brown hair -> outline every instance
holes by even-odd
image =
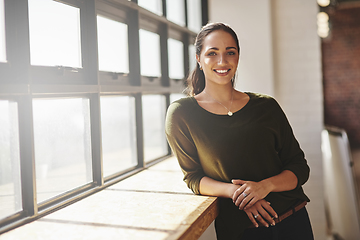
[[[206,36],[215,31],[220,30],[224,31],[230,34],[234,39],[236,43],[238,53],[240,52],[240,48],[238,38],[236,34],[232,28],[226,24],[222,23],[209,23],[203,27],[198,34],[195,40],[195,51],[197,56],[201,56],[200,55],[203,45],[204,40]],[[187,79],[187,87],[186,91],[188,95],[193,96],[198,94],[202,92],[205,87],[205,77],[203,71],[201,71],[199,66],[197,63],[195,68],[189,75]],[[232,79],[232,83],[234,86],[234,81],[235,75]]]

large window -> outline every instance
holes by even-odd
[[[81,9],[54,1],[44,0],[29,0],[29,18],[31,65],[54,66],[66,66],[78,68],[82,68],[81,53],[80,28],[80,10]]]
[[[14,227],[43,216],[64,206],[80,200],[119,181],[132,174],[171,155],[164,131],[166,109],[171,102],[182,97],[188,69],[194,66],[189,55],[193,55],[192,42],[201,26],[201,0],[116,0],[112,1],[94,0],[90,1],[76,0],[0,0],[0,234]]]
[[[90,133],[89,99],[83,98],[66,98],[38,99],[33,100],[34,131],[35,155],[36,176],[37,190],[37,201],[41,202],[92,181],[92,175]]]
[[[144,95],[142,101],[143,108],[144,130],[144,158],[146,163],[152,160],[167,155],[167,147],[165,137],[164,122],[165,124],[165,97],[160,95]]]
[[[107,177],[135,166],[137,165],[136,140],[135,132],[136,128],[135,123],[135,101],[134,97],[128,96],[102,96],[101,99],[102,147],[102,152],[104,176]]]
[[[97,18],[98,44],[99,68],[100,71],[104,71],[125,73],[129,73],[128,43],[128,27],[126,24],[103,17],[98,15]]]
[[[141,71],[141,75],[145,76],[156,77],[160,77],[161,75],[161,70],[160,47],[160,37],[158,34],[148,31],[141,29],[139,30],[140,40],[140,57]]]
[[[6,100],[0,100],[0,219],[8,216],[22,210],[20,175],[20,161],[19,140],[18,117],[18,113],[17,102]]]
[[[162,15],[163,13],[162,4],[162,0],[138,0],[138,5],[142,7],[159,15]]]

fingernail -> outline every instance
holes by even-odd
[[[271,226],[275,226],[275,222],[274,221],[271,225]]]
[[[278,215],[275,215],[275,218],[278,218]]]
[[[266,225],[267,229],[269,226],[267,223]]]
[[[260,226],[256,225],[254,226],[257,228]]]

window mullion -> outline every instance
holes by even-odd
[[[169,69],[168,58],[168,29],[167,25],[162,25],[160,28],[160,42],[161,62],[161,86],[166,87],[170,86],[169,81]]]
[[[19,137],[20,147],[21,177],[22,193],[23,209],[26,213],[27,216],[37,215],[38,211],[36,196],[36,181],[35,170],[34,147],[33,119],[32,108],[32,98],[29,94],[24,96],[20,97],[19,104]]]
[[[82,59],[84,71],[85,78],[87,83],[94,84],[98,84],[98,53],[97,30],[97,24],[96,15],[97,17],[95,0],[87,0],[80,10],[81,32]]]
[[[134,10],[130,10],[133,11],[127,16],[129,16],[128,29],[129,59],[129,69],[130,85],[135,86],[140,86],[141,84],[140,63],[140,52],[139,45],[140,47],[139,38],[139,15],[138,11]]]
[[[135,115],[136,123],[136,136],[137,142],[136,140],[137,148],[137,153],[138,163],[137,167],[142,169],[145,165],[144,154],[144,132],[143,128],[142,99],[142,93],[138,93],[134,95],[135,99],[135,105],[136,113],[135,111],[136,117]]]
[[[102,152],[101,146],[102,140],[101,127],[101,123],[100,100],[100,93],[94,94],[90,97],[90,105],[91,137],[92,156],[93,178],[93,182],[98,186],[102,186],[104,183],[103,173]]]

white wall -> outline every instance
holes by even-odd
[[[323,107],[320,39],[318,37],[316,31],[316,15],[318,11],[316,0],[215,0],[209,0],[209,21],[214,22],[220,21],[227,23],[237,32],[241,46],[241,57],[236,88],[242,91],[251,91],[264,93],[274,96],[283,108],[304,151],[311,169],[310,179],[304,187],[306,194],[311,198],[311,203],[307,205],[316,240],[326,240],[325,216],[323,198],[323,183],[321,145],[320,133],[323,128]],[[212,227],[205,234],[207,240],[215,239]]]
[[[254,1],[244,0],[209,0],[209,22],[223,22],[228,24],[234,29],[238,36],[240,43],[241,51],[241,55],[239,63],[237,83],[236,88],[242,91],[254,91],[268,94],[273,96],[274,92],[273,79],[272,52],[271,18],[270,5],[269,0],[258,0]]]
[[[274,63],[275,95],[285,111],[292,126],[295,134],[303,149],[311,169],[310,178],[304,188],[311,201],[307,208],[309,212],[315,235],[315,239],[325,239],[326,228],[325,221],[323,189],[323,175],[321,145],[321,132],[323,128],[323,104],[322,83],[321,60],[321,43],[319,38],[316,33],[317,29],[316,17],[318,8],[316,0],[277,0],[272,2],[273,15]]]

